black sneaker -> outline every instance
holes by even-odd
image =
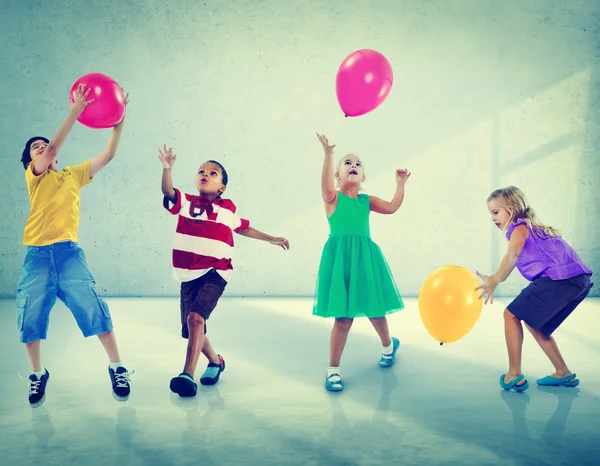
[[[184,372],[170,380],[170,388],[172,392],[177,393],[181,397],[192,397],[196,395],[197,391],[197,385],[189,374]]]
[[[29,376],[29,403],[32,408],[36,408],[40,406],[44,403],[46,397],[45,392],[46,385],[49,378],[49,373],[45,368],[45,374],[38,379],[34,373]]]
[[[209,363],[206,370],[203,374],[200,379],[200,383],[203,385],[213,385],[217,383],[219,379],[220,375],[225,369],[225,362],[222,356],[218,355],[219,359],[219,363]]]
[[[130,394],[130,390],[129,377],[131,375],[126,368],[121,366],[114,370],[109,366],[109,374],[111,379],[112,385],[113,397],[118,401],[124,402],[128,400]]]

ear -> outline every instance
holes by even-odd
[[[219,190],[222,195],[225,191],[227,187],[226,185],[223,185]]]

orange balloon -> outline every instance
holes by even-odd
[[[477,279],[469,270],[459,266],[445,266],[436,270],[426,279],[421,288],[418,299],[419,312],[424,325],[431,336],[441,344],[454,342],[462,338],[474,327],[480,316],[484,301],[478,299],[478,293],[474,289],[480,285]]]

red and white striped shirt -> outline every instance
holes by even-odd
[[[201,205],[201,196],[183,193],[176,189],[177,202],[169,208],[170,201],[165,197],[162,204],[172,215],[178,215],[178,220],[172,254],[173,277],[183,282],[191,281],[214,269],[228,282],[233,269],[232,260],[234,249],[233,232],[239,232],[248,229],[251,222],[236,215],[236,207],[232,201],[228,199],[217,198],[213,204],[213,212],[208,216],[206,211]]]

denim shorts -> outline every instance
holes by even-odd
[[[219,299],[223,293],[227,283],[215,269],[212,269],[203,275],[191,281],[181,283],[180,300],[180,310],[182,329],[182,338],[189,339],[189,332],[187,324],[187,318],[191,312],[199,314],[204,320],[204,334],[207,334],[206,321],[209,317],[216,306]]]
[[[28,246],[17,291],[17,321],[21,343],[28,343],[47,338],[50,312],[58,296],[72,313],[85,338],[112,330],[113,326],[108,306],[95,290],[95,281],[88,268],[84,252],[75,242],[66,241],[44,246]]]

